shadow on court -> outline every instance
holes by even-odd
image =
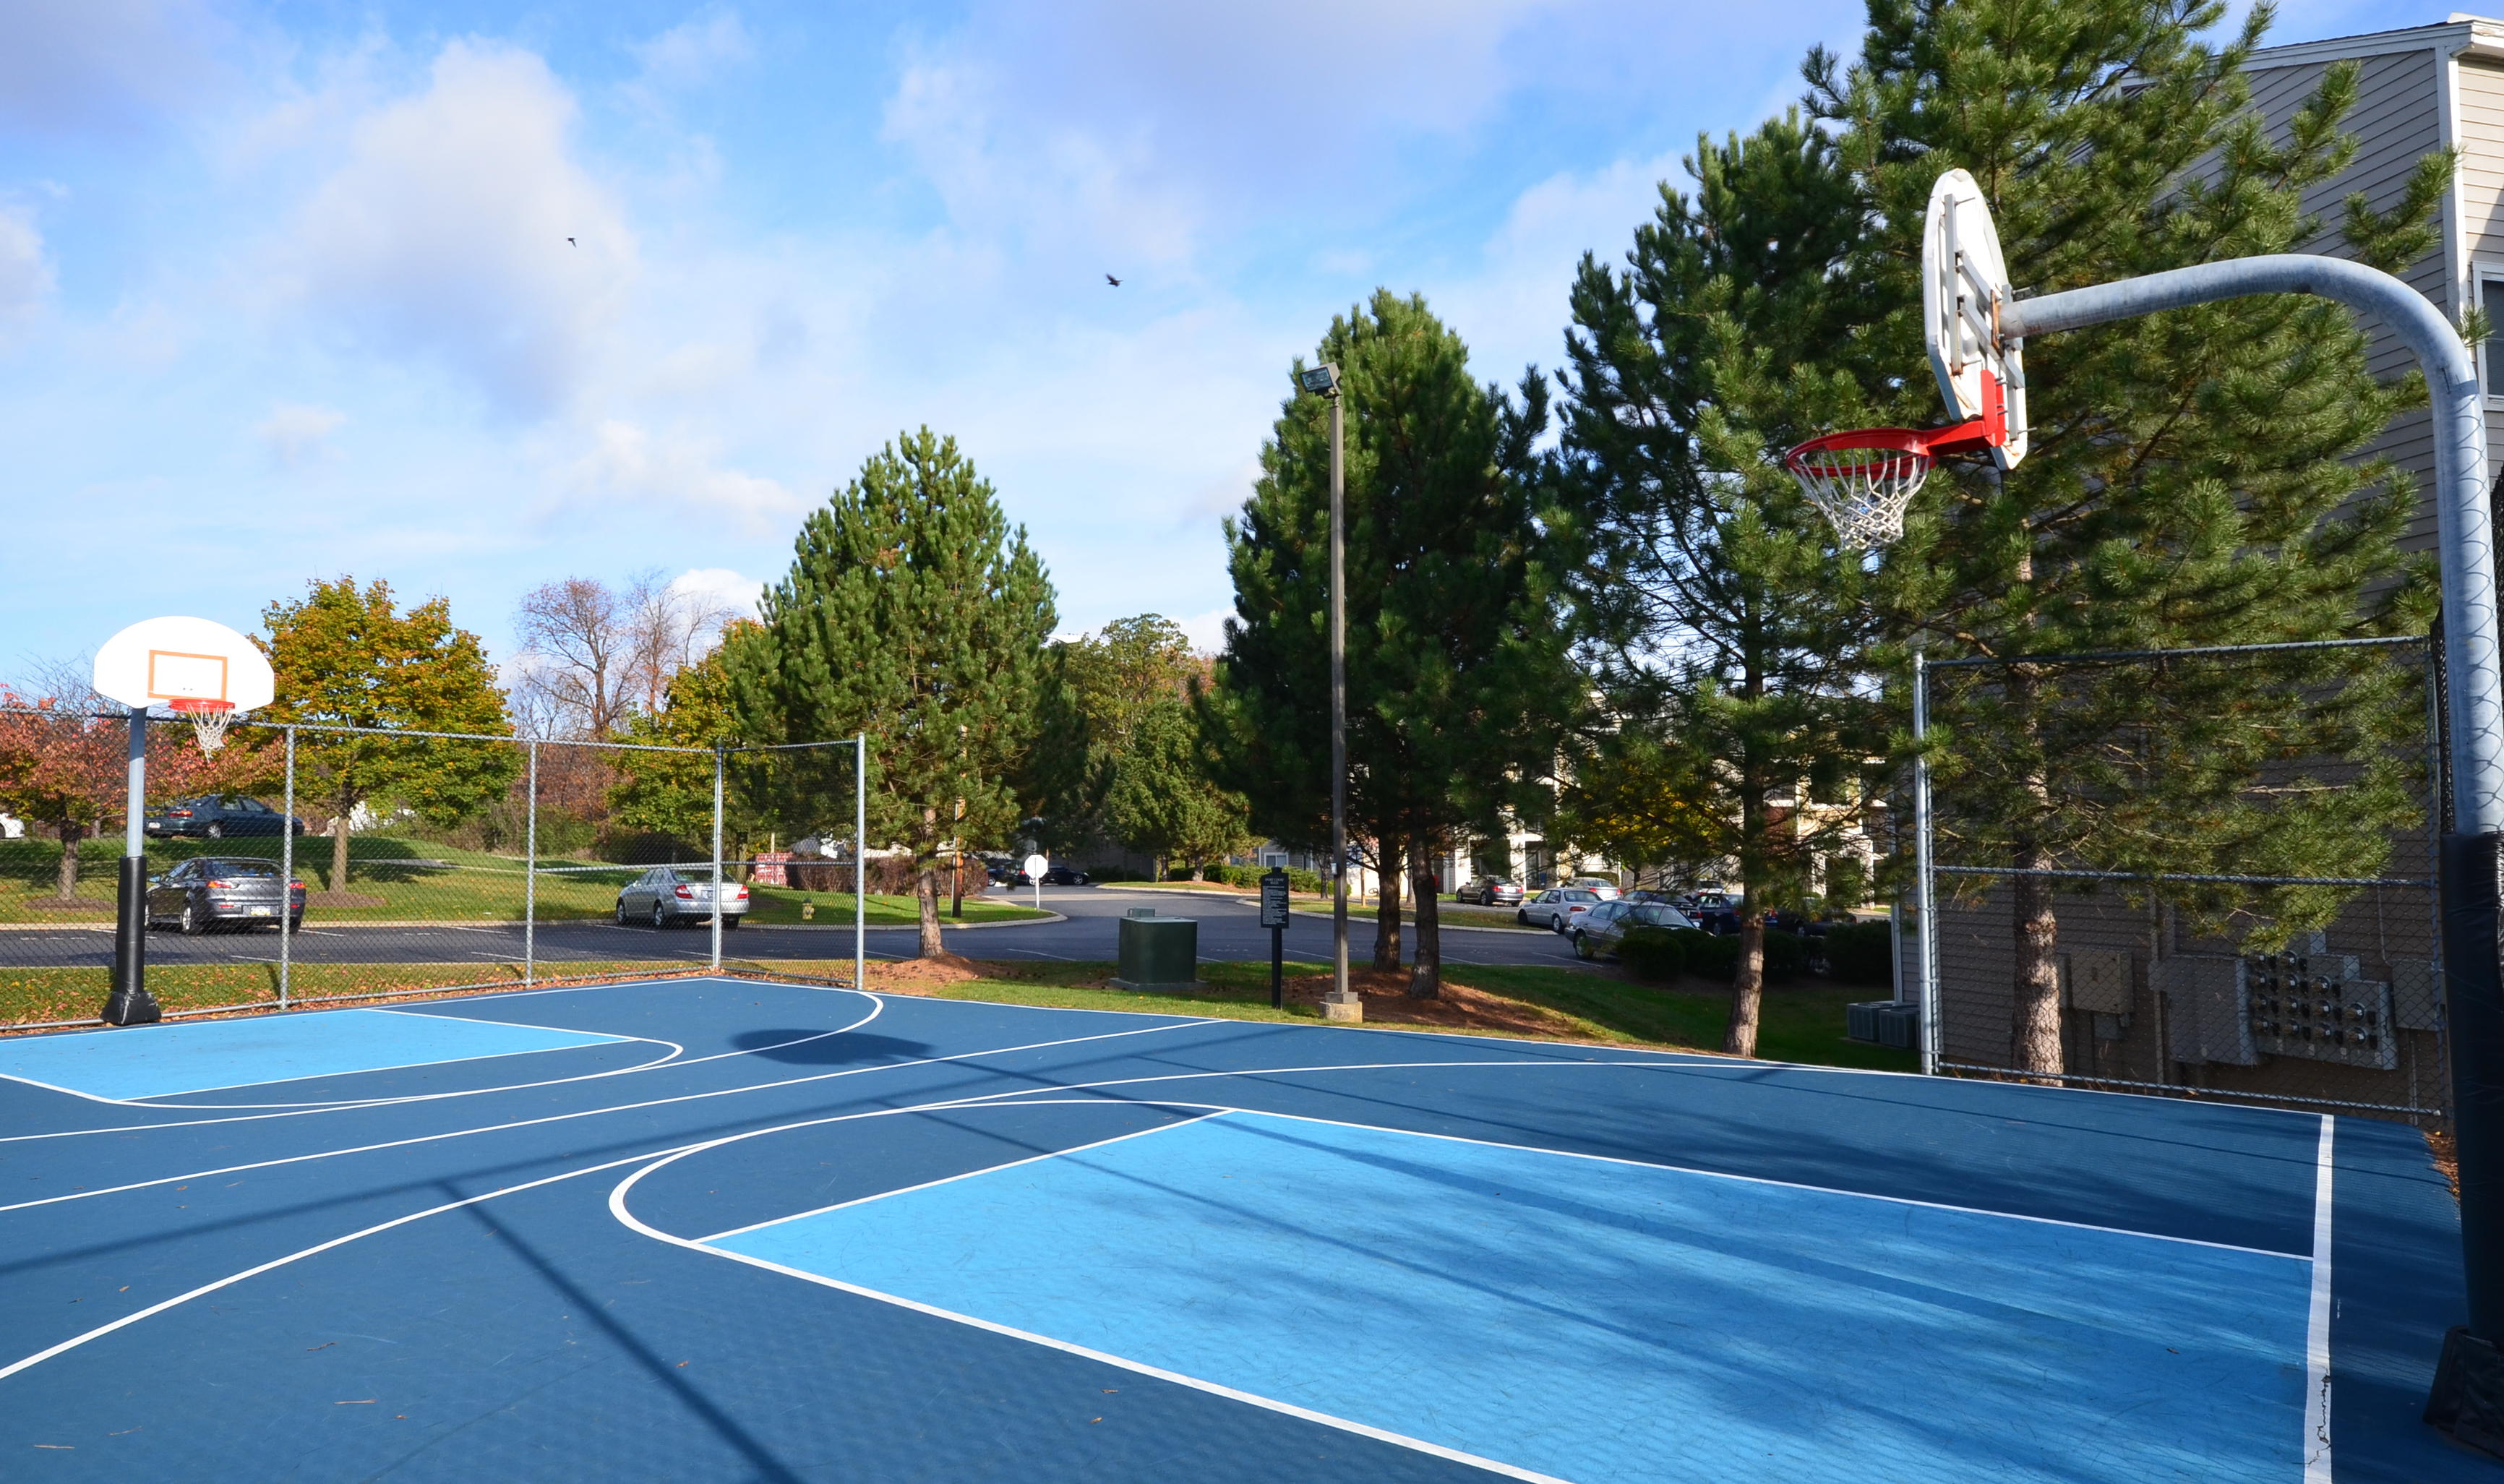
[[[772,1060],[799,1065],[837,1066],[930,1057],[940,1053],[931,1043],[869,1033],[827,1036],[820,1030],[782,1028],[741,1032],[729,1042],[740,1051]]]

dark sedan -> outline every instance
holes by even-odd
[[[1090,879],[1085,872],[1066,866],[1055,866],[1046,872],[1043,878],[1044,884],[1064,885],[1089,884]]]
[[[257,800],[236,796],[211,796],[177,802],[145,819],[145,831],[150,837],[166,838],[189,836],[214,840],[239,836],[277,835],[285,833],[292,822],[294,835],[301,836],[307,832],[303,820],[282,814]]]
[[[150,925],[170,921],[185,934],[200,934],[215,926],[244,927],[278,924],[282,900],[291,928],[301,927],[306,889],[302,881],[286,881],[284,893],[277,863],[261,859],[201,856],[187,860],[150,880],[147,901]]]
[[[1586,960],[1615,956],[1627,931],[1640,926],[1667,930],[1695,926],[1678,908],[1664,903],[1629,903],[1621,901],[1602,904],[1583,915],[1572,935],[1576,953]]]

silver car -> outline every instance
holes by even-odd
[[[652,868],[618,891],[614,919],[620,926],[640,920],[657,928],[689,921],[710,921],[713,914],[712,875],[664,866]],[[725,929],[736,929],[750,906],[748,886],[726,879],[722,884],[721,918]]]
[[[1578,919],[1602,900],[1596,891],[1582,887],[1549,887],[1527,902],[1516,912],[1516,919],[1520,924],[1542,926],[1559,933],[1567,933]]]
[[[300,929],[306,893],[302,881],[282,882],[277,863],[261,858],[196,857],[180,862],[164,874],[149,879],[146,901],[149,925],[170,920],[186,935],[202,933],[219,926],[241,928],[265,924],[274,928],[283,912],[293,929]]]

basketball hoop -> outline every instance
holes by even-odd
[[[1937,430],[1878,429],[1848,431],[1812,439],[1788,451],[1783,465],[1799,483],[1804,495],[1830,521],[1844,546],[1864,550],[1888,546],[1900,536],[1905,509],[1924,484],[1937,455],[1979,451],[1993,445],[1984,418]]]
[[[191,721],[203,756],[214,756],[224,745],[227,727],[237,709],[232,703],[221,700],[193,698],[178,698],[166,702],[168,707]]]

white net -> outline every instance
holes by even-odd
[[[1889,545],[1901,535],[1904,512],[1925,482],[1932,462],[1930,454],[1922,447],[1854,445],[1846,434],[1816,441],[1791,451],[1785,462],[1807,497],[1830,521],[1845,545],[1864,550]]]
[[[233,707],[177,704],[174,708],[191,724],[198,745],[204,755],[214,756],[225,744],[227,727],[235,713]]]

